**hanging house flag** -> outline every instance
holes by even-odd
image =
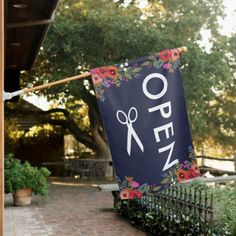
[[[95,68],[90,71],[95,89],[96,95],[106,131],[111,152],[114,166],[120,190],[120,195],[121,199],[125,199],[140,198],[148,193],[154,193],[168,187],[173,183],[196,177],[200,175],[194,151],[190,133],[183,89],[178,49],[170,49],[151,56],[141,58],[118,65]]]

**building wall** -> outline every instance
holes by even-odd
[[[22,139],[19,144],[17,148],[15,150],[15,157],[23,161],[28,161],[34,166],[38,166],[38,167],[42,166],[43,161],[44,162],[57,162],[62,161],[63,153],[64,152],[63,147],[63,136],[59,137],[46,137],[42,139],[42,138],[39,140],[32,138],[30,142],[26,142]],[[59,176],[63,174],[63,166],[59,166],[54,165],[56,166],[45,166],[53,173],[50,175],[55,176]]]

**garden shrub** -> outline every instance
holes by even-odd
[[[123,217],[127,218],[134,225],[145,230],[153,235],[213,235],[221,236],[228,235],[236,235],[236,188],[228,186],[222,188],[218,186],[211,188],[205,184],[199,183],[194,181],[194,182],[186,187],[188,189],[196,189],[199,191],[206,192],[210,194],[214,193],[214,216],[212,225],[206,222],[193,211],[181,212],[181,214],[176,214],[175,209],[169,209],[153,202],[152,207],[141,199],[134,199],[117,201],[115,208],[118,213]]]

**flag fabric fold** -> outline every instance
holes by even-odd
[[[168,49],[157,54],[122,63],[118,65],[108,66],[92,69],[91,73],[96,95],[107,136],[112,156],[113,164],[116,174],[120,190],[120,195],[121,199],[125,199],[140,198],[144,195],[156,192],[169,187],[173,183],[196,177],[200,175],[193,147],[189,126],[185,102],[180,65],[179,52],[175,49]]]

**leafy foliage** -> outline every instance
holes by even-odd
[[[234,94],[235,80],[235,34],[230,37],[222,36],[219,31],[218,18],[223,16],[222,0],[201,0],[185,1],[179,0],[173,1],[169,0],[157,1],[149,0],[149,5],[143,8],[138,7],[138,1],[132,1],[127,5],[122,1],[99,0],[95,1],[91,0],[61,0],[56,13],[55,22],[51,27],[39,56],[36,66],[25,81],[33,85],[60,79],[71,75],[78,74],[84,71],[95,67],[119,63],[142,56],[160,51],[167,48],[174,48],[184,45],[188,47],[190,51],[182,57],[182,63],[187,103],[194,142],[200,148],[205,141],[211,140],[213,144],[222,144],[232,154],[235,149],[235,131],[236,127],[235,116],[235,98]],[[97,140],[103,140],[106,144],[105,134],[95,138],[95,132],[101,134],[102,126],[101,121],[98,117],[98,108],[95,100],[90,92],[93,88],[90,80],[86,80],[71,83],[38,92],[44,94],[50,99],[56,99],[61,103],[81,99],[89,106],[90,128],[86,134],[92,138],[92,142],[101,147],[104,143],[97,143]],[[210,40],[212,47],[210,51],[206,51],[199,45],[202,29],[207,30],[212,34]],[[79,135],[75,135],[79,141],[81,135],[81,131]],[[117,86],[120,80],[116,80]]]
[[[121,201],[116,204],[116,209],[121,216],[128,218],[130,222],[134,225],[144,229],[154,235],[200,235],[210,231],[211,230],[210,226],[201,219],[197,217],[197,215],[192,214],[184,215],[186,214],[176,215],[174,211],[168,211],[168,213],[162,210],[162,205],[155,209],[150,209],[137,199],[133,200],[125,200]]]
[[[205,222],[203,218],[198,216],[197,210],[186,211],[186,209],[180,212],[181,214],[177,213],[175,208],[179,208],[179,204],[169,201],[164,202],[160,200],[159,202],[155,201],[151,198],[149,200],[139,199],[120,200],[116,201],[115,208],[119,215],[128,219],[130,223],[149,232],[154,235],[204,235],[202,234],[211,235],[236,235],[236,199],[235,188],[228,186],[221,188],[216,187],[214,188],[210,188],[205,184],[195,181],[186,187],[186,192],[196,190],[198,195],[200,191],[207,192],[210,196],[213,192],[214,196],[214,217],[212,226],[209,223]],[[175,193],[174,193],[172,201],[174,199]]]
[[[51,174],[47,168],[39,168],[31,166],[29,162],[21,163],[20,164],[20,160],[14,158],[12,154],[8,154],[5,158],[5,192],[8,193],[13,193],[17,191],[18,189],[27,188],[32,188],[33,193],[43,195],[41,196],[46,196],[48,193],[48,185],[46,177],[47,177]]]
[[[213,192],[215,200],[216,221],[218,225],[222,225],[222,222],[224,222],[231,233],[231,235],[236,235],[236,188],[229,185],[222,189],[218,188],[214,188],[210,191]]]

